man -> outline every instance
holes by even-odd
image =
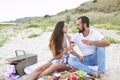
[[[106,76],[104,76],[105,68],[105,47],[109,46],[110,44],[108,40],[101,34],[99,32],[89,28],[89,20],[86,16],[82,16],[78,18],[77,19],[76,23],[77,27],[79,33],[78,33],[74,36],[73,40],[75,43],[75,45],[77,45],[81,51],[83,55],[83,58],[79,58],[75,56],[71,56],[68,61],[69,64],[79,70],[85,70],[83,71],[87,72],[87,74],[91,75],[97,78],[98,77],[102,80],[104,80],[102,79]],[[97,65],[98,67],[98,72],[93,70],[86,66],[95,66]]]

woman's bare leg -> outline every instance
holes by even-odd
[[[39,78],[43,76],[48,75],[58,70],[66,70],[67,68],[65,64],[61,63],[57,63],[53,64],[42,72],[38,77]]]
[[[44,64],[32,72],[31,74],[27,75],[27,77],[23,80],[34,80],[46,69],[53,64],[49,62],[48,62]]]

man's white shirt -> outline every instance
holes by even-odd
[[[104,38],[104,36],[99,32],[93,29],[90,29],[90,32],[88,36],[84,37],[82,33],[76,33],[74,37],[73,38],[74,43],[75,41],[75,45],[77,45],[82,53],[83,56],[85,56],[93,54],[95,51],[96,46],[87,45],[82,42],[82,40],[86,39],[84,40],[98,41]]]

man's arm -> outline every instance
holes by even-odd
[[[110,42],[105,38],[101,39],[103,40],[97,41],[84,40],[82,42],[87,45],[96,46],[102,47],[106,47],[110,45]]]
[[[110,45],[110,42],[105,38],[101,39],[103,40],[97,41],[93,41],[93,45],[96,46],[102,47],[106,47]]]

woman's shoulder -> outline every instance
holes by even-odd
[[[70,40],[71,36],[67,34],[66,36],[67,36]]]

